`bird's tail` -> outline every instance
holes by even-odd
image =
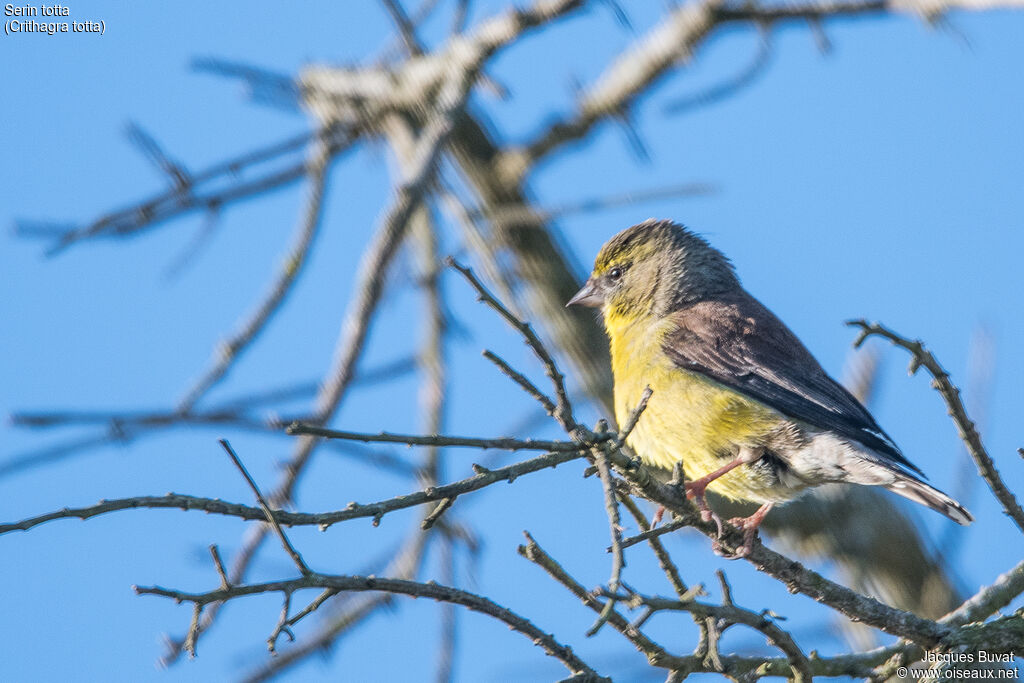
[[[968,525],[974,520],[973,516],[959,503],[946,494],[910,475],[901,474],[895,482],[884,487],[890,491],[913,501],[924,505],[942,514],[961,525]]]

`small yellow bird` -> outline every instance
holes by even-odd
[[[974,520],[962,505],[917,477],[924,474],[906,458],[864,407],[825,371],[789,329],[775,315],[743,289],[729,260],[699,236],[672,222],[649,220],[620,232],[602,247],[586,285],[567,303],[601,308],[610,342],[617,422],[624,425],[649,385],[654,394],[626,442],[645,464],[668,471],[681,461],[687,478],[686,489],[708,519],[713,517],[704,500],[705,488],[735,500],[761,503],[760,510],[739,522],[748,538],[740,554],[748,552],[758,525],[774,504],[793,499],[807,488],[834,481],[879,486],[940,512],[961,525]]]

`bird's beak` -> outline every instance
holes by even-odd
[[[565,306],[580,305],[590,307],[601,307],[604,303],[604,298],[591,277],[585,284],[568,302]]]

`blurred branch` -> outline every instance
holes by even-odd
[[[574,115],[556,121],[520,149],[514,150],[504,164],[522,177],[535,163],[566,144],[586,137],[597,124],[623,116],[668,71],[687,61],[696,50],[716,29],[735,23],[752,23],[762,28],[785,21],[818,21],[840,17],[905,12],[917,13],[929,19],[953,9],[981,10],[1024,7],[1022,0],[840,0],[772,5],[729,3],[724,0],[695,0],[678,6],[653,28],[621,53],[581,95]]]
[[[315,395],[318,387],[313,381],[272,388],[258,393],[228,398],[203,411],[193,410],[183,413],[175,409],[164,411],[80,411],[14,412],[9,417],[11,425],[30,428],[63,428],[84,425],[106,428],[101,433],[10,456],[0,463],[0,478],[32,468],[56,462],[86,450],[98,448],[115,443],[126,443],[159,430],[193,426],[222,428],[229,427],[284,436],[283,427],[297,419],[299,415],[282,415],[270,409],[265,415],[252,414],[260,406],[308,398]],[[411,474],[411,465],[390,453],[363,448],[357,449],[328,442],[325,447],[347,456],[398,474]],[[352,386],[374,384],[403,376],[416,367],[411,359],[401,359],[358,372]]]
[[[180,164],[170,159],[155,139],[138,124],[134,122],[130,122],[125,130],[130,141],[138,147],[160,171],[167,175],[175,189],[183,190],[192,184],[189,172]]]
[[[461,69],[456,69],[449,75],[436,99],[435,110],[418,139],[408,173],[396,189],[396,197],[384,217],[373,241],[364,252],[359,269],[356,288],[345,315],[332,364],[317,396],[313,420],[316,426],[326,424],[338,408],[354,376],[356,364],[362,354],[371,321],[379,303],[389,265],[406,234],[410,218],[419,206],[435,174],[437,160],[454,126],[454,120],[464,105],[481,59],[481,54],[468,51],[462,55]],[[286,468],[286,473],[270,498],[279,507],[291,500],[299,478],[317,445],[317,439],[307,436],[300,439]],[[265,537],[262,529],[246,538],[232,565],[231,575],[234,581],[240,581]],[[211,609],[201,627],[204,631],[216,617],[217,610]],[[173,660],[178,651],[173,648],[164,658],[165,662]]]
[[[404,43],[409,54],[415,56],[423,54],[423,50],[415,32],[415,27],[398,0],[381,0],[382,4],[385,8],[398,28]]]
[[[306,163],[306,172],[309,177],[309,194],[303,216],[293,245],[286,257],[278,276],[265,298],[251,315],[227,341],[222,344],[208,368],[186,393],[178,405],[178,411],[187,412],[214,386],[223,379],[234,364],[264,329],[279,309],[296,282],[309,254],[322,221],[323,198],[326,186],[328,165],[331,158],[331,149],[328,141],[320,139],[315,144]]]
[[[736,75],[720,83],[699,92],[677,97],[664,105],[663,110],[669,114],[677,115],[686,111],[716,103],[733,96],[757,82],[762,75],[766,74],[771,63],[772,51],[767,35],[761,35],[759,42],[758,51],[749,65]]]
[[[53,255],[82,240],[103,237],[128,237],[194,210],[216,211],[228,204],[232,204],[287,185],[307,175],[309,162],[303,161],[269,169],[247,180],[236,179],[244,170],[291,154],[304,147],[311,138],[319,137],[326,140],[329,156],[333,158],[350,147],[357,137],[356,130],[330,127],[314,135],[304,134],[214,165],[203,171],[192,174],[187,185],[169,190],[122,209],[101,216],[87,225],[62,232],[46,253]],[[218,187],[217,182],[230,179],[225,187]]]

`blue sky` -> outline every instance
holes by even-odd
[[[1010,486],[1024,492],[1020,414],[1024,410],[1020,257],[1024,249],[1024,133],[1020,128],[1023,13],[952,14],[948,27],[930,27],[912,16],[827,23],[832,50],[823,56],[805,25],[773,30],[771,64],[754,84],[721,102],[670,116],[664,106],[742,71],[758,51],[758,34],[740,26],[714,37],[679,74],[659,84],[635,115],[652,159],[638,162],[621,130],[610,126],[539,169],[531,184],[541,206],[692,181],[716,185],[713,196],[659,201],[566,218],[558,227],[583,269],[608,236],[648,216],[673,217],[703,234],[732,258],[745,285],[792,327],[830,372],[839,375],[854,335],[842,321],[864,316],[926,341],[962,386],[972,335],[983,325],[995,339],[995,378],[988,400],[984,439]],[[252,104],[239,84],[189,70],[191,59],[213,55],[294,75],[305,63],[364,63],[391,40],[392,28],[377,3],[308,3],[285,12],[279,3],[93,3],[71,6],[72,18],[106,21],[106,35],[6,35],[0,41],[4,78],[0,221],[82,222],[163,189],[163,179],[123,138],[125,122],[137,121],[192,169],[308,129],[303,114]],[[168,279],[166,271],[204,222],[194,215],[160,226],[135,240],[85,243],[47,260],[41,244],[3,233],[0,268],[6,275],[0,306],[0,411],[167,409],[205,366],[211,352],[262,295],[292,234],[303,194],[297,186],[230,209],[207,245],[183,273]],[[202,591],[217,584],[204,547],[214,541],[229,555],[245,527],[238,521],[193,513],[145,511],[51,524],[0,539],[6,605],[0,676],[3,680],[215,680],[236,677],[260,660],[279,608],[276,597],[238,601],[201,645],[199,659],[157,671],[161,632],[182,632],[190,612],[165,600],[133,596],[131,584],[159,584]],[[461,502],[455,509],[487,539],[478,565],[464,584],[535,618],[604,672],[630,677],[643,670],[643,661],[611,632],[585,639],[592,616],[514,551],[527,528],[589,586],[608,580],[607,529],[598,485],[571,464]],[[225,430],[194,429],[160,433],[0,478],[0,521],[111,498],[174,491],[249,503],[250,494],[215,442],[229,437],[257,479],[269,489],[291,442]],[[388,151],[370,144],[334,166],[318,248],[287,307],[213,398],[319,377],[327,367],[359,254],[388,198]],[[924,375],[907,379],[905,355],[886,346],[874,414],[939,488],[968,491],[977,524],[960,533],[960,579],[969,590],[986,583],[1021,557],[1020,537],[978,483],[962,477],[955,431]],[[554,113],[571,111],[574,82],[589,83],[633,36],[599,8],[501,54],[488,72],[513,93],[506,102],[478,95],[505,141],[525,140]],[[535,414],[532,403],[478,356],[488,346],[543,380],[518,339],[473,301],[464,283],[449,277],[452,310],[469,332],[453,341],[449,432],[499,435]],[[344,642],[329,659],[315,658],[286,680],[387,680],[414,671],[430,676],[439,620],[436,605],[407,600]],[[462,614],[458,680],[553,679],[561,669],[522,638],[479,616]],[[378,530],[356,521],[330,530],[290,532],[309,561],[321,571],[354,572],[401,537],[417,514],[389,515]],[[304,480],[298,507],[316,512],[407,492],[410,484],[347,459],[321,454]],[[338,427],[417,431],[415,375],[356,392],[335,420]],[[830,615],[740,564],[726,564],[739,603],[757,609],[770,605],[793,619],[795,633],[825,653],[842,646],[829,636],[811,636]],[[393,278],[363,366],[372,367],[411,354],[410,328],[419,329],[419,299],[402,274]],[[0,426],[0,466],[27,452],[95,433],[85,429],[45,432]],[[715,560],[704,541],[684,533],[670,541],[688,581],[714,583]],[[626,580],[668,591],[639,547],[630,557]],[[293,570],[279,548],[268,544],[252,578],[290,576]],[[661,3],[624,3],[640,31],[654,23]],[[466,476],[478,454],[452,451],[446,461],[451,478]],[[949,527],[937,514],[910,510],[937,537]],[[447,231],[444,250],[458,251],[457,233]],[[476,17],[491,15],[498,3],[478,3]],[[739,648],[760,642],[748,634],[730,641]],[[651,627],[671,634],[668,619]]]

